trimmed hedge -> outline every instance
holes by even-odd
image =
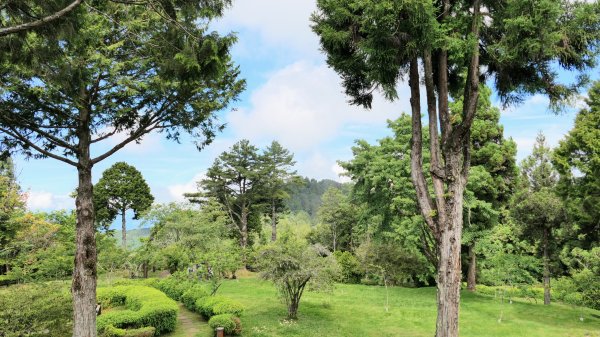
[[[211,317],[208,323],[210,327],[214,330],[219,327],[223,327],[226,335],[239,335],[242,329],[241,322],[239,318],[231,314],[222,314]]]
[[[185,291],[181,296],[181,301],[185,307],[194,312],[196,307],[196,303],[199,299],[210,296],[202,285],[198,284],[194,284]]]
[[[153,327],[155,328],[153,335],[157,336],[174,330],[176,325],[177,319],[178,307],[176,302],[170,299],[161,292],[156,289],[144,286],[118,286],[110,288],[98,288],[98,300],[102,303],[103,307],[125,306],[126,310],[107,312],[99,316],[97,320],[97,327],[99,332],[104,333],[114,333],[120,337],[118,330],[113,329],[112,327],[122,329]],[[131,336],[128,334],[122,336]]]
[[[478,293],[493,296],[501,296],[503,295],[508,298],[514,297],[515,298],[523,298],[543,301],[544,295],[544,290],[545,289],[531,286],[520,286],[516,287],[502,286],[493,286],[477,285],[476,290]]]
[[[117,328],[111,325],[104,329],[104,331],[101,335],[101,337],[151,337],[155,335],[155,327],[146,327],[135,329],[129,329],[129,330]]]
[[[227,315],[229,320],[222,318],[217,319],[213,322],[233,322],[235,327],[225,330],[227,334],[231,334],[237,330],[237,334],[241,333],[241,324],[238,316],[242,314],[244,310],[243,305],[236,301],[226,297],[220,296],[210,296],[205,287],[197,281],[176,276],[172,276],[161,280],[146,281],[163,292],[173,300],[180,301],[190,310],[200,314],[207,319],[214,317]]]
[[[181,301],[181,297],[185,291],[194,285],[194,282],[187,280],[182,280],[178,278],[172,277],[168,277],[157,282],[155,287],[165,293],[169,297],[174,300]]]

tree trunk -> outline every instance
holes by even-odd
[[[544,304],[548,306],[551,302],[550,275],[549,261],[548,246],[548,229],[544,227],[543,240],[543,275],[544,297]]]
[[[297,319],[297,315],[299,304],[299,297],[298,299],[295,295],[291,300],[289,305],[288,308],[288,318],[293,320]]]
[[[142,267],[143,269],[143,276],[144,278],[148,278],[148,263],[146,262],[144,262]]]
[[[71,288],[73,299],[74,318],[73,337],[94,337],[97,335],[96,328],[96,261],[97,263],[94,220],[94,211],[92,197],[92,165],[89,159],[89,150],[86,157],[81,155],[78,170],[79,182],[77,191],[76,206],[77,219],[76,234],[76,250],[72,284]]]
[[[457,337],[459,329],[458,323],[459,319],[460,285],[461,287],[461,261],[460,256],[463,219],[462,214],[464,183],[459,177],[457,180],[449,186],[449,194],[452,196],[447,201],[446,216],[447,222],[440,224],[439,257],[437,283],[437,299],[438,304],[436,330],[436,337]]]
[[[272,231],[271,240],[272,242],[276,241],[277,237],[277,226],[276,211],[275,202],[273,199],[272,203],[271,212],[271,221]]]
[[[73,299],[73,337],[97,337],[96,320],[96,312],[97,254],[96,250],[93,197],[92,170],[93,165],[90,152],[91,134],[89,126],[90,122],[89,110],[81,109],[78,128],[78,149],[77,153],[78,163],[77,167],[78,175],[78,182],[76,204],[77,221],[76,226],[76,248],[71,290]]]
[[[240,231],[241,235],[241,246],[242,248],[246,248],[248,243],[248,212],[247,208],[244,206],[242,207],[241,216],[241,227]]]
[[[122,248],[126,250],[127,249],[126,232],[127,234],[126,223],[126,211],[127,210],[123,209],[121,214],[122,226]]]
[[[470,291],[475,291],[476,289],[476,275],[477,271],[476,262],[476,255],[474,249],[475,244],[471,243],[469,246],[469,263],[467,277],[467,289]]]

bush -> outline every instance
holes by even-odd
[[[0,286],[7,286],[12,284],[16,284],[18,281],[17,279],[11,276],[7,275],[0,275]]]
[[[181,302],[190,310],[195,311],[196,306],[196,302],[200,299],[209,295],[203,286],[199,284],[194,284],[185,291],[181,296]]]
[[[14,286],[0,290],[0,337],[15,337],[68,336],[72,335],[72,301],[68,291],[59,291],[54,283],[46,285],[32,285]]]
[[[155,335],[155,327],[146,327],[135,329],[123,329],[117,328],[111,325],[112,326],[108,326],[100,336],[103,337],[151,337]]]
[[[226,335],[237,335],[241,333],[241,322],[238,317],[231,314],[222,314],[211,317],[208,323],[210,327],[214,330],[219,327],[223,327]]]
[[[98,331],[103,333],[112,326],[118,328],[132,328],[155,327],[154,335],[158,335],[175,330],[178,308],[177,303],[170,299],[159,291],[153,288],[142,286],[118,286],[108,289],[104,288],[100,288],[98,292],[98,298],[104,307],[125,306],[126,310],[109,312],[98,317],[97,322]]]
[[[570,304],[586,306],[600,311],[600,276],[596,275],[589,269],[584,269],[574,273],[571,277],[562,277],[555,281],[553,287],[553,295],[559,300]]]
[[[228,298],[224,298],[220,301],[219,301],[213,305],[212,310],[213,315],[232,314],[236,316],[240,316],[244,310],[244,306],[238,302]]]
[[[349,283],[353,284],[360,283],[361,279],[365,273],[362,271],[360,262],[356,256],[351,253],[346,251],[342,252],[341,251],[337,251],[333,254],[336,259],[341,269],[340,281],[344,283]]]
[[[160,290],[166,294],[170,298],[177,301],[181,301],[181,297],[186,290],[190,288],[193,284],[193,282],[188,280],[183,280],[173,277],[169,277],[159,281],[156,285],[156,288]]]

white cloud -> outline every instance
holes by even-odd
[[[344,175],[346,172],[347,171],[343,168],[337,163],[331,167],[331,169],[338,177],[338,179],[337,180],[342,183],[344,183],[351,182],[351,181],[350,177]]]
[[[254,35],[258,34],[266,44],[282,49],[282,45],[297,51],[304,51],[310,53],[318,53],[318,38],[311,30],[310,16],[316,9],[316,2],[303,0],[236,0],[233,6],[217,24],[220,29],[237,31],[243,29],[249,30]],[[254,47],[246,46],[249,52],[260,52]],[[244,43],[243,39],[238,43]],[[266,47],[262,45],[260,49]]]
[[[294,152],[313,150],[325,141],[335,138],[344,126],[358,123],[362,125],[384,125],[386,119],[398,117],[401,111],[409,111],[408,98],[391,104],[378,95],[373,103],[373,109],[369,111],[359,107],[349,105],[340,82],[339,76],[325,65],[314,65],[299,61],[272,74],[266,83],[252,93],[250,108],[232,112],[227,117],[230,128],[240,137],[247,138],[256,143],[276,139]],[[399,97],[409,97],[403,91]],[[399,90],[406,90],[404,86]]]
[[[32,210],[50,210],[69,209],[73,209],[75,205],[75,201],[70,196],[66,195],[57,195],[50,192],[42,191],[28,191],[27,194],[27,207]]]
[[[191,180],[185,183],[181,184],[177,184],[171,185],[167,187],[169,195],[173,201],[181,202],[186,200],[183,195],[186,193],[192,193],[198,190],[197,186],[197,182],[205,178],[206,177],[205,172],[200,172],[195,175]]]

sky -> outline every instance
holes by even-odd
[[[247,80],[247,89],[230,109],[219,113],[219,119],[227,125],[223,133],[218,135],[213,143],[199,152],[189,139],[183,138],[180,144],[165,140],[160,133],[147,135],[140,144],[131,144],[94,167],[93,180],[97,181],[103,171],[118,161],[126,161],[140,170],[150,186],[157,202],[183,201],[182,193],[196,191],[196,183],[218,155],[243,138],[262,148],[276,140],[295,154],[298,174],[313,178],[343,180],[337,161],[351,160],[354,140],[364,139],[372,143],[390,134],[386,127],[386,120],[398,118],[402,112],[409,112],[409,92],[406,84],[399,84],[399,100],[391,103],[377,96],[372,109],[368,110],[348,105],[338,75],[326,65],[324,56],[319,49],[318,37],[310,30],[310,15],[316,8],[314,0],[237,0],[229,11],[212,27],[219,32],[236,32],[239,40],[232,51],[234,61],[240,66],[241,76]],[[76,187],[77,175],[74,168],[52,159],[32,160],[16,157],[15,161],[19,182],[28,195],[28,208],[38,211],[74,208],[74,200],[68,196]],[[546,136],[549,144],[553,146],[572,128],[577,106],[558,116],[548,111],[548,101],[542,96],[532,96],[519,106],[502,111],[501,122],[505,128],[505,136],[514,138],[518,145],[518,160],[522,159],[530,153],[537,133],[541,130]],[[598,70],[591,76],[597,78]]]

